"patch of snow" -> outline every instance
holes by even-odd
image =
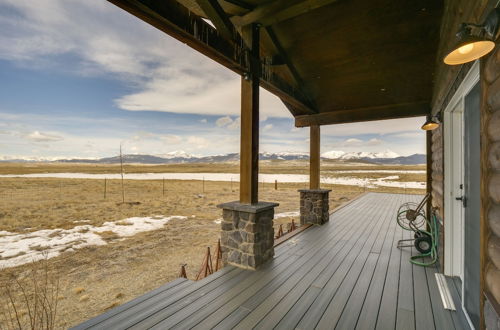
[[[222,224],[221,223],[223,219],[221,218],[217,218],[219,219],[214,220],[214,223],[218,224]]]
[[[167,180],[194,180],[217,181],[228,182],[230,181],[239,182],[239,174],[229,173],[130,173],[125,176],[126,179],[133,180],[160,180],[164,178]],[[392,182],[389,180],[393,180],[394,176],[388,176],[388,177],[376,179],[344,177],[340,178],[330,177],[322,177],[320,182],[328,184],[350,185],[371,187],[376,186],[402,187],[413,188],[425,188],[425,182]],[[20,177],[43,178],[63,178],[86,179],[120,179],[120,174],[99,174],[77,173],[41,173],[37,174],[9,175],[0,175],[0,177]],[[273,182],[276,180],[280,183],[305,183],[309,182],[309,175],[295,174],[259,174],[259,182]],[[197,197],[201,198],[205,196],[200,194]]]
[[[278,213],[274,215],[274,219],[277,219],[287,217],[293,217],[300,216],[300,212],[298,211],[292,211],[288,212]]]
[[[160,216],[152,217],[134,217],[112,222],[106,222],[101,226],[83,225],[77,226],[71,229],[46,229],[24,234],[0,231],[0,269],[17,266],[42,259],[55,257],[66,251],[77,249],[93,245],[97,246],[107,244],[98,233],[110,231],[114,233],[119,237],[129,237],[141,232],[152,231],[160,228],[173,219],[187,219],[183,216],[172,216],[168,217]]]
[[[332,150],[332,151],[325,152],[321,154],[321,157],[331,159],[338,159],[344,155],[347,154],[343,151]]]
[[[383,158],[396,158],[400,156],[396,153],[392,151],[388,150],[387,150],[383,152],[352,152],[346,153],[339,157],[338,159],[348,160],[353,159],[359,159],[366,158],[370,159]]]
[[[427,172],[424,170],[330,170],[326,171],[323,171],[323,173],[387,173],[406,174],[424,174]]]
[[[184,151],[173,151],[165,154],[159,155],[158,156],[166,159],[181,158],[191,159],[192,158],[199,158],[199,157],[188,153]]]

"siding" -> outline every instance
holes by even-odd
[[[431,167],[432,179],[431,183],[432,205],[436,210],[441,224],[440,228],[442,228],[444,217],[444,196],[443,198],[444,185],[443,140],[443,130],[442,125],[439,128],[432,131],[431,147],[432,153],[432,162]],[[444,231],[440,229],[439,236],[439,246],[442,247],[438,250],[441,272],[443,271],[444,263],[443,264],[444,256]]]
[[[484,267],[484,286],[496,304],[500,303],[500,47],[497,47],[493,53],[482,62],[482,87],[483,91],[482,122],[482,129],[485,134],[482,134],[482,164],[483,176],[482,174],[483,187],[482,192],[484,197],[482,201],[483,205],[484,236],[486,241],[484,246],[485,254],[483,263]]]

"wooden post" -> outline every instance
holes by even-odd
[[[105,177],[104,182],[104,199],[106,199],[107,187],[107,180]]]
[[[165,194],[165,180],[163,177],[162,182],[162,196],[166,195]]]
[[[427,214],[427,219],[431,219],[432,203],[432,131],[428,130],[426,133],[426,169],[427,180],[426,185],[426,192],[430,194],[430,196],[427,202],[426,212]]]
[[[278,182],[279,181],[275,180],[275,190],[279,189],[278,188]]]
[[[320,125],[311,125],[310,128],[310,185],[309,189],[319,189],[320,187]]]
[[[120,163],[121,175],[121,179],[122,197],[122,201],[123,205],[125,203],[124,192],[124,178],[123,163],[122,150],[122,146],[120,143]]]
[[[240,149],[240,202],[246,204],[254,204],[258,202],[258,175],[259,141],[259,87],[260,73],[259,28],[257,24],[252,24],[251,29],[250,71],[242,77],[241,84],[241,126]]]

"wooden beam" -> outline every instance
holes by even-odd
[[[107,0],[153,26],[235,72],[241,75],[246,74],[249,70],[249,64],[246,58],[246,48],[236,35],[236,43],[226,39],[214,28],[200,17],[194,14],[176,1],[172,0],[157,1],[153,0]],[[316,113],[316,111],[300,93],[297,89],[288,82],[281,79],[272,73],[261,78],[261,86],[284,101],[288,103],[303,114]]]
[[[295,116],[295,127],[305,127],[313,125],[321,125],[336,124],[379,120],[405,118],[428,115],[430,112],[430,106],[428,102],[419,102],[413,103],[395,104],[357,109],[338,110],[311,115]]]
[[[235,30],[231,22],[223,9],[217,0],[196,0],[197,3],[210,20],[214,25],[219,33],[228,40],[234,40],[235,36]]]
[[[290,0],[276,0],[278,1],[269,2],[262,5],[242,16],[234,16],[231,20],[236,26],[242,26],[257,22],[264,26],[268,26],[303,14],[313,10],[337,1],[338,0],[304,0],[299,2]]]
[[[426,210],[427,218],[431,220],[432,212],[432,131],[428,130],[426,133],[426,180],[426,191],[430,196],[427,202],[426,206]]]
[[[236,0],[224,0],[225,2],[230,3],[234,5],[238,6],[244,9],[252,10],[256,7],[252,5],[245,2],[246,1]]]
[[[320,189],[320,125],[311,125],[310,128],[310,189]]]
[[[257,7],[251,11],[242,16],[235,16],[230,19],[235,25],[239,26],[243,26],[248,25],[254,23],[259,23],[259,20],[282,10],[287,7],[291,4],[296,3],[301,0],[278,0],[269,2]]]
[[[240,202],[246,204],[253,204],[258,203],[258,172],[259,150],[259,77],[260,75],[259,46],[260,33],[258,25],[252,25],[252,47],[250,52],[251,62],[251,68],[250,75],[241,79],[241,126],[240,149]]]

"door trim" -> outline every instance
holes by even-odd
[[[455,202],[453,192],[452,181],[450,177],[453,169],[452,141],[452,131],[451,129],[453,112],[458,105],[460,111],[465,111],[465,106],[464,101],[465,97],[480,80],[480,66],[479,61],[476,61],[471,68],[455,93],[446,107],[443,114],[444,158],[444,233],[445,246],[444,247],[444,274],[452,276],[463,275],[463,263],[465,235],[462,221],[458,224],[453,221],[449,221],[453,213],[453,206]],[[475,329],[464,306],[464,302],[462,299],[461,306],[471,329]],[[455,240],[459,240],[462,251],[459,253],[453,253],[453,248]],[[462,269],[462,274],[454,274],[454,269]],[[464,289],[464,282],[462,277],[462,298]],[[452,233],[458,232],[462,233],[457,237]],[[459,224],[460,228],[453,228]]]

